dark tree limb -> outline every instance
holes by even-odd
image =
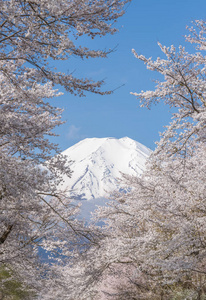
[[[0,238],[0,244],[3,244],[6,240],[11,231],[13,227],[13,225],[8,225],[6,230],[4,232]]]

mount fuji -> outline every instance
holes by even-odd
[[[66,156],[72,161],[70,167],[73,172],[71,178],[64,176],[62,184],[63,188],[67,189],[71,197],[78,200],[90,200],[100,198],[108,198],[110,194],[115,190],[121,190],[121,185],[119,181],[122,177],[121,173],[138,176],[140,176],[144,169],[146,161],[152,151],[145,146],[127,137],[119,139],[113,138],[88,138],[81,141],[73,146],[61,153]]]

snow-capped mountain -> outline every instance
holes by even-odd
[[[139,176],[143,172],[146,161],[151,152],[151,150],[139,143],[127,137],[119,139],[113,138],[88,138],[81,141],[63,152],[62,154],[68,156],[68,160],[72,160],[71,169],[73,171],[72,178],[64,177],[63,187],[68,189],[71,197],[88,200],[103,197],[108,197],[111,192],[121,188],[117,179],[121,177],[121,172],[126,174]]]

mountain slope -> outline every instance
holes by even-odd
[[[119,139],[111,138],[89,138],[81,141],[63,152],[64,155],[68,156],[68,160],[72,160],[71,167],[73,171],[72,178],[64,177],[63,187],[68,189],[71,197],[90,200],[102,197],[108,197],[110,192],[111,192],[122,187],[118,184],[118,178],[121,178],[121,172],[127,174],[139,176],[144,169],[146,160],[151,152],[151,150],[139,143],[127,137]]]

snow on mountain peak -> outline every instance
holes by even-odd
[[[146,160],[150,154],[151,150],[139,143],[127,137],[119,139],[109,137],[107,138],[88,138],[81,141],[63,152],[62,154],[68,156],[68,160],[71,160],[72,178],[64,177],[63,187],[68,189],[71,197],[88,200],[103,197],[108,197],[110,192],[121,188],[117,179],[121,178],[121,173],[126,173],[126,174],[139,176],[144,169]]]

